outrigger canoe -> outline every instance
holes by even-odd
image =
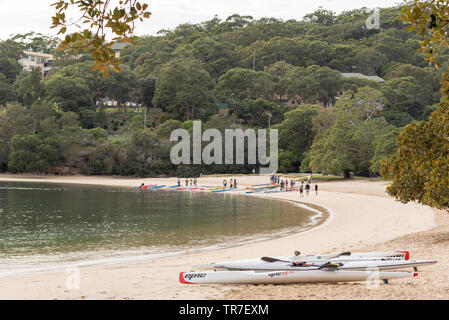
[[[437,263],[437,261],[431,260],[394,260],[398,258],[382,258],[378,259],[354,260],[328,261],[330,262],[295,264],[288,262],[281,262],[279,261],[270,263],[262,261],[261,263],[255,264],[237,264],[225,265],[215,264],[214,266],[215,270],[242,271],[248,270],[255,271],[302,271],[327,269],[346,270],[356,271],[369,270],[386,270],[413,269],[416,271],[418,267],[425,266]]]
[[[246,187],[247,190],[261,190],[275,188],[279,187],[279,185],[275,185],[271,184],[271,185],[258,186],[254,186]]]
[[[381,252],[357,253],[345,252],[338,254],[315,254],[287,256],[269,257],[265,257],[254,259],[240,260],[220,262],[213,263],[207,266],[214,268],[239,269],[250,269],[252,270],[262,268],[266,265],[271,265],[274,263],[289,263],[293,261],[300,263],[315,264],[331,262],[339,263],[340,262],[358,261],[385,260],[409,260],[410,256],[409,251],[392,251],[388,252]]]
[[[389,272],[367,271],[351,271],[339,270],[333,271],[311,270],[309,271],[278,271],[268,272],[246,271],[237,271],[231,272],[227,271],[207,272],[181,272],[179,275],[179,281],[183,284],[277,284],[300,283],[329,282],[353,282],[371,280],[382,280],[385,282],[392,279],[407,278],[417,277],[417,273],[405,272]]]
[[[166,185],[160,185],[162,186],[158,186],[150,187],[149,189],[151,190],[158,189],[166,187]]]
[[[156,186],[158,185],[154,184],[152,185],[136,186],[135,185],[134,189],[148,189],[152,187]]]
[[[219,190],[221,189],[216,190],[212,190],[211,192],[216,193],[226,192],[234,190],[237,190],[233,188],[229,188],[227,189],[223,189]]]

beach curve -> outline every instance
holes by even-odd
[[[0,298],[7,299],[185,299],[223,299],[229,290],[234,290],[234,286],[186,286],[178,283],[178,274],[182,271],[190,271],[192,265],[205,264],[217,261],[251,258],[263,256],[292,254],[296,250],[306,253],[347,251],[366,246],[380,244],[405,235],[424,231],[435,227],[434,211],[429,208],[412,203],[404,205],[385,195],[379,196],[385,188],[385,183],[353,180],[340,182],[320,183],[320,190],[317,197],[313,192],[308,196],[300,199],[298,192],[247,195],[287,201],[301,202],[326,208],[331,212],[331,218],[320,226],[297,234],[235,247],[206,252],[190,252],[181,257],[171,257],[122,265],[88,267],[80,269],[80,290],[67,290],[65,283],[67,276],[66,272],[51,272],[34,275],[17,276],[4,279],[0,285]],[[143,182],[163,184],[173,183],[176,179],[123,179],[99,177],[20,177],[2,175],[0,181],[26,181],[89,184],[116,186],[131,186]],[[240,187],[268,182],[266,176],[245,176],[238,178]],[[207,177],[200,180],[200,184],[209,184],[220,185],[223,178],[217,177]],[[25,286],[33,290],[22,290]]]

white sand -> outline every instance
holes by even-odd
[[[387,196],[385,191],[386,184],[382,182],[371,182],[364,180],[353,180],[318,184],[320,189],[318,196],[312,191],[309,196],[299,199],[299,192],[247,195],[248,196],[297,201],[313,204],[326,208],[331,213],[331,217],[325,224],[305,232],[285,237],[209,252],[188,252],[184,256],[106,266],[104,265],[80,268],[80,289],[70,290],[66,288],[67,275],[65,270],[35,274],[5,277],[0,279],[0,299],[236,299],[276,299],[319,298],[331,297],[333,292],[339,292],[334,298],[362,298],[354,295],[354,287],[359,296],[361,292],[377,298],[391,298],[384,289],[377,290],[375,295],[362,284],[306,285],[316,289],[306,295],[298,294],[297,285],[285,286],[257,286],[258,290],[254,290],[255,286],[209,285],[183,285],[178,282],[179,272],[192,270],[192,265],[205,264],[216,261],[220,261],[292,254],[296,250],[306,253],[356,251],[366,247],[372,250],[412,250],[412,257],[438,259],[434,257],[413,256],[413,250],[408,245],[411,241],[395,242],[402,247],[393,247],[387,242],[406,235],[414,234],[415,244],[419,242],[419,232],[445,226],[446,220],[437,225],[434,210],[414,203],[404,205]],[[0,181],[26,181],[87,184],[131,187],[141,183],[176,184],[176,179],[134,179],[91,177],[56,177],[0,175]],[[263,176],[238,176],[239,188],[268,182],[268,178]],[[398,280],[398,286],[420,283],[424,279],[437,279],[438,276],[429,271],[424,278]],[[219,177],[201,178],[198,184],[221,185],[223,178]],[[407,297],[401,289],[395,297],[399,299]],[[449,291],[443,291],[441,297],[449,298]],[[439,268],[429,267],[430,271]]]

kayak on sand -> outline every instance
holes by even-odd
[[[277,284],[300,283],[329,282],[353,282],[371,280],[380,280],[387,281],[393,279],[417,277],[417,273],[405,272],[389,272],[367,271],[348,271],[340,270],[334,271],[313,270],[309,271],[279,271],[267,272],[245,271],[237,271],[231,272],[227,271],[207,272],[181,272],[179,275],[179,281],[183,284]]]
[[[416,272],[416,268],[437,263],[437,261],[425,260],[402,260],[369,259],[365,260],[349,260],[331,261],[324,263],[304,263],[296,264],[288,262],[266,262],[247,264],[214,264],[214,270],[243,271],[247,270],[258,271],[285,271],[289,270],[294,271],[298,271],[319,270],[325,268],[332,268],[340,270],[365,270],[369,269],[388,270],[393,270],[413,268]]]
[[[226,266],[224,268],[235,269],[256,269],[267,263],[278,262],[285,262],[312,263],[334,262],[349,261],[372,260],[380,259],[397,260],[409,260],[410,255],[408,251],[393,251],[389,252],[380,252],[358,253],[345,252],[338,254],[316,254],[302,255],[298,252],[298,254],[293,256],[280,256],[271,258],[265,257],[254,259],[240,260],[221,262],[212,263],[211,268]]]

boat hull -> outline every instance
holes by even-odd
[[[418,275],[416,273],[404,272],[388,272],[366,271],[330,271],[315,270],[311,271],[279,271],[267,272],[245,271],[239,271],[231,272],[227,271],[207,272],[181,272],[179,276],[180,283],[187,284],[284,284],[305,283],[328,282],[356,282],[370,280],[387,280],[403,278],[410,278]]]

